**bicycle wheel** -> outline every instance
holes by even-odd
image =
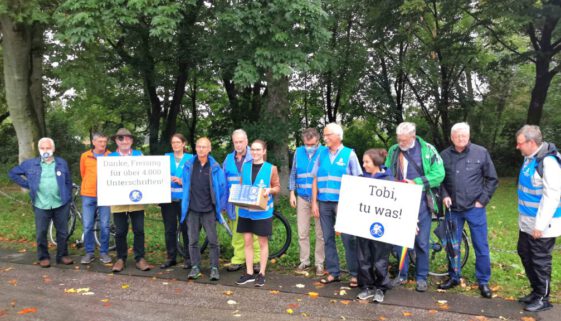
[[[184,244],[183,234],[181,231],[180,227],[178,225],[177,232],[177,250],[178,254],[185,258],[187,255],[186,251],[188,251],[188,244]],[[199,243],[200,253],[202,254],[205,250],[208,245],[208,239],[206,238],[206,234],[203,228],[201,228],[199,235]]]
[[[449,263],[448,255],[441,239],[440,239],[433,232],[436,227],[443,218],[432,218],[431,231],[429,243],[429,259],[430,263],[429,270],[429,275],[440,277],[448,275]],[[461,237],[460,245],[461,265],[464,266],[467,261],[469,254],[469,245],[466,231],[464,230]]]
[[[116,228],[113,221],[113,217],[114,216],[110,215],[109,240],[109,246],[107,250],[112,251],[116,249],[116,242],[115,240]],[[98,247],[101,246],[101,227],[99,217],[97,211],[96,213],[94,225],[94,238],[96,243]]]
[[[279,211],[275,211],[273,217],[273,229],[272,234],[269,238],[269,259],[277,258],[283,255],[288,249],[290,245],[291,241],[292,233],[290,225],[288,221]]]
[[[68,231],[67,240],[70,238],[74,231],[76,223],[76,218],[78,215],[78,211],[75,205],[75,203],[71,203],[70,206],[68,221]],[[55,229],[53,221],[51,220],[49,224],[48,233],[48,237],[51,243],[52,243],[57,246],[56,237],[56,229]]]

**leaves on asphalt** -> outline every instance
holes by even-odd
[[[228,299],[227,304],[231,305],[235,305],[238,303],[234,300],[229,300]]]
[[[285,311],[289,314],[291,315],[295,312],[291,309],[289,308]]]
[[[536,321],[536,319],[532,317],[521,317],[521,321]]]
[[[272,290],[268,293],[275,295],[278,295],[280,292],[277,290]]]
[[[350,300],[341,300],[340,303],[346,305],[350,304]]]
[[[128,289],[129,288],[129,284],[127,284],[123,283],[121,286],[122,289]]]
[[[412,313],[407,311],[403,311],[402,314],[404,317],[411,317],[412,315]]]
[[[35,313],[37,312],[37,308],[33,307],[28,307],[30,308],[25,308],[19,311],[18,314],[21,315],[27,314],[30,313]]]
[[[319,293],[315,292],[308,292],[308,296],[313,299],[315,299],[319,297]]]
[[[233,291],[227,290],[229,291],[224,291],[223,294],[227,296],[231,296],[235,293]]]
[[[13,286],[17,286],[17,281],[16,279],[12,279],[8,281],[9,284]]]
[[[296,284],[296,287],[299,288],[305,288],[305,285],[303,284]]]

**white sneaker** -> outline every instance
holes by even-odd
[[[380,289],[376,289],[376,291],[374,295],[373,302],[375,302],[382,303],[384,300],[384,292]]]

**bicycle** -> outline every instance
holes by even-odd
[[[288,249],[291,243],[292,232],[290,224],[280,211],[274,211],[273,216],[273,231],[271,236],[269,236],[269,259],[278,258],[282,256]],[[182,233],[178,227],[177,242],[178,253],[185,258]],[[202,230],[199,236],[200,252],[203,253],[208,245],[208,240],[204,234],[204,230]],[[232,234],[226,222],[220,224],[224,226],[231,239]]]
[[[429,275],[437,277],[441,277],[449,275],[448,267],[449,261],[448,254],[441,238],[434,233],[435,228],[442,222],[444,221],[444,216],[436,217],[438,216],[433,216],[431,220],[431,232],[429,242]],[[462,235],[460,243],[461,263],[461,267],[463,268],[467,262],[470,253],[469,238],[465,227],[462,232]],[[416,252],[411,248],[408,252],[409,262],[410,266],[414,266],[416,259]],[[392,255],[397,258],[398,254],[392,251]]]
[[[74,183],[73,184],[73,195],[70,207],[68,222],[68,235],[67,240],[70,239],[76,228],[76,221],[82,222],[82,215],[77,206],[77,202],[80,194],[80,186]],[[100,246],[101,234],[100,223],[97,211],[96,210],[93,232],[94,230],[94,239],[97,246]],[[110,227],[109,251],[115,250],[116,247],[115,242],[115,225],[111,216]],[[56,231],[52,220],[49,225],[48,233],[49,239],[52,244],[57,245],[56,240]],[[76,245],[78,248],[84,245],[84,233],[82,233],[81,238],[76,240]]]

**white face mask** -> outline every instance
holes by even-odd
[[[46,150],[41,154],[41,158],[43,159],[47,159],[53,156],[53,150]]]

